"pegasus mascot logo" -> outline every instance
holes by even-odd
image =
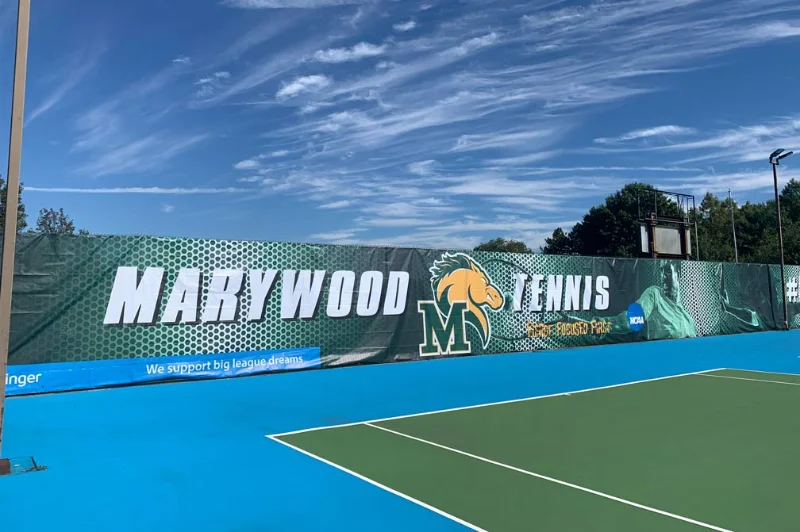
[[[424,343],[420,345],[420,355],[424,357],[451,354],[469,354],[472,346],[467,339],[466,324],[472,326],[479,335],[483,348],[487,348],[491,335],[491,323],[488,318],[487,309],[497,311],[503,307],[504,298],[497,287],[493,285],[486,271],[474,259],[463,253],[451,254],[446,253],[430,268],[432,290],[435,301],[418,301],[418,311],[423,315]]]

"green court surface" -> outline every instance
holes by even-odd
[[[800,376],[719,370],[567,394],[276,435],[271,438],[475,530],[502,531],[536,531],[663,532],[701,530],[766,532],[800,530]],[[330,497],[348,500],[347,493],[330,493]]]

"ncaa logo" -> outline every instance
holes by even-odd
[[[628,322],[630,327],[632,331],[637,332],[641,331],[645,325],[645,321],[644,312],[640,304],[636,303],[631,303],[628,308],[627,312]]]

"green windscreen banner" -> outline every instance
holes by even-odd
[[[190,378],[209,378],[297,369],[469,355],[523,352],[623,342],[685,338],[773,330],[783,328],[783,299],[778,266],[659,260],[643,260],[439,250],[142,237],[89,237],[20,235],[15,266],[8,393],[30,393]],[[799,268],[788,267],[787,290],[790,323],[797,323]]]

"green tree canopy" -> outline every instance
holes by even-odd
[[[531,253],[532,251],[524,242],[516,240],[507,240],[499,237],[479,245],[474,249],[477,251],[501,252],[516,253]]]
[[[36,229],[37,233],[50,234],[73,235],[77,232],[73,220],[65,213],[63,207],[57,210],[52,208],[42,208],[39,213]],[[88,231],[81,230],[77,233],[80,235],[88,235]]]
[[[575,254],[591,256],[637,257],[638,234],[636,222],[640,211],[645,216],[657,208],[659,215],[676,216],[680,214],[677,205],[648,185],[633,182],[607,198],[604,203],[594,207],[568,233],[558,227],[546,241],[541,252],[551,254]],[[740,262],[751,262],[777,264],[780,256],[775,201],[771,199],[760,203],[746,203],[738,205],[730,199],[707,193],[690,217],[691,221],[697,220],[697,237],[701,259],[713,261],[733,261],[735,257],[731,221],[732,212],[736,230],[738,255]],[[780,191],[782,226],[786,264],[800,264],[800,183],[792,178]],[[695,241],[694,226],[691,239]]]
[[[6,210],[8,187],[6,181],[0,177],[0,229],[5,228]],[[18,204],[17,223],[17,232],[21,232],[28,226],[27,221],[27,217],[24,204],[22,202],[22,197],[23,187],[20,183],[20,192]]]
[[[659,216],[680,216],[680,211],[677,205],[650,185],[641,183],[631,183],[606,198],[603,204],[591,208],[581,221],[576,224],[568,234],[560,228],[556,229],[551,237],[546,240],[541,252],[548,254],[574,254],[590,256],[633,257],[637,255],[638,237],[638,221],[640,214],[644,216],[657,212]]]

